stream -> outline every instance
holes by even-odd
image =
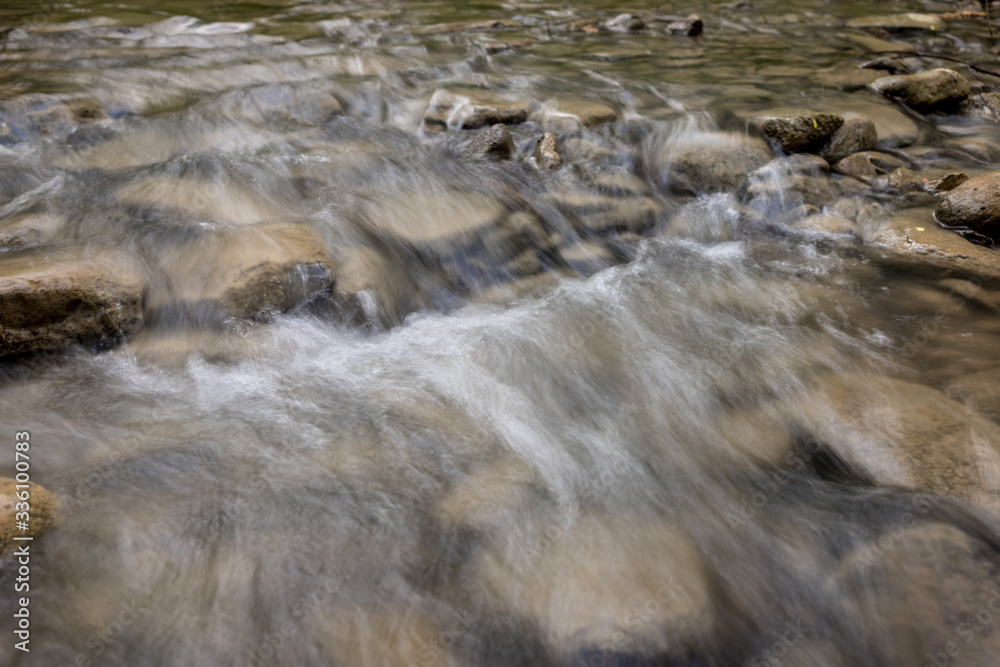
[[[231,667],[984,666],[1000,664],[1000,254],[936,224],[932,194],[834,172],[821,157],[775,154],[748,129],[761,114],[830,112],[871,118],[882,153],[929,181],[954,172],[981,175],[1000,165],[1000,122],[980,114],[921,114],[871,92],[870,81],[897,69],[944,66],[961,72],[979,93],[999,80],[959,64],[894,51],[934,54],[1000,71],[999,41],[982,18],[943,18],[941,27],[878,28],[866,18],[981,10],[979,3],[761,0],[752,3],[418,0],[407,2],[4,0],[0,10],[0,282],[22,271],[77,269],[137,290],[135,303],[120,305],[121,331],[35,353],[16,347],[0,359],[0,477],[15,478],[14,433],[30,431],[30,478],[59,500],[55,524],[30,544],[30,652],[16,648],[17,563],[0,558],[0,666]],[[499,118],[511,137],[498,158],[475,144]],[[554,135],[562,166],[549,169],[535,147],[546,130]]]

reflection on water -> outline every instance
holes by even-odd
[[[33,478],[61,497],[63,520],[32,548],[32,653],[0,643],[4,665],[594,665],[987,665],[1000,655],[993,624],[1000,507],[1000,290],[990,275],[901,259],[880,242],[903,214],[930,221],[927,201],[906,201],[838,174],[818,157],[781,158],[745,132],[747,117],[788,104],[871,116],[887,149],[934,177],[950,169],[981,171],[996,157],[996,126],[915,120],[841,79],[856,52],[840,17],[893,10],[867,3],[770,2],[701,8],[707,31],[698,41],[666,33],[666,17],[695,9],[675,3],[644,13],[650,27],[634,34],[585,28],[621,13],[612,3],[528,3],[466,7],[441,3],[202,5],[179,0],[153,9],[86,2],[5,8],[0,97],[0,269],[7,272],[112,269],[119,283],[143,285],[127,340],[2,362],[0,392],[4,432],[31,429]],[[511,160],[474,156],[472,130],[454,129],[497,113],[522,114],[528,122],[511,125]],[[947,35],[907,34],[908,43],[963,55],[978,47],[986,28],[973,24]],[[538,171],[529,159],[545,129],[556,132],[564,167]],[[14,569],[0,561],[0,617],[11,618]]]

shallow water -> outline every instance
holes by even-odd
[[[496,665],[865,665],[994,664],[1000,648],[991,610],[1000,549],[1000,285],[961,266],[938,266],[895,255],[880,239],[899,213],[932,222],[929,205],[909,208],[835,177],[836,199],[858,219],[854,235],[821,234],[789,225],[784,217],[811,197],[780,163],[755,175],[749,204],[734,194],[679,195],[662,174],[684,142],[736,142],[754,112],[780,107],[898,113],[863,88],[840,90],[828,78],[854,72],[860,52],[846,18],[904,10],[900,3],[757,2],[748,7],[637,3],[657,16],[700,12],[707,26],[697,41],[650,29],[639,34],[566,32],[561,24],[620,13],[616,3],[193,3],[4,3],[0,80],[6,123],[0,136],[0,225],[25,214],[47,216],[45,244],[0,259],[56,263],[70,254],[112,252],[143,275],[147,285],[143,326],[122,345],[5,360],[0,367],[0,434],[31,431],[33,480],[59,495],[65,516],[33,549],[31,653],[20,653],[4,629],[0,662],[13,665]],[[315,230],[334,262],[339,293],[257,319],[227,318],[211,308],[214,258],[245,253],[241,229],[292,222]],[[501,164],[462,157],[471,131],[423,122],[429,104],[482,95],[529,105],[529,123],[512,127],[517,159]],[[920,174],[990,171],[1000,157],[996,124],[912,117]],[[545,114],[561,97],[611,104],[621,120],[561,135],[564,169],[540,174],[527,162]],[[900,34],[902,43],[998,67],[984,24],[958,21],[946,31]],[[572,211],[595,195],[621,197],[642,210],[635,218],[594,229]],[[441,29],[441,23],[487,19],[514,19],[522,26],[486,31]],[[11,561],[0,563],[0,619],[15,610]],[[355,263],[374,267],[375,282],[345,297]],[[953,5],[916,2],[905,9],[949,11]],[[14,476],[12,453],[0,473]]]

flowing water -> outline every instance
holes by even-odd
[[[41,215],[46,244],[21,252],[35,260],[109,251],[140,270],[147,285],[145,323],[121,346],[9,359],[0,366],[0,439],[31,431],[32,479],[60,496],[62,521],[32,547],[30,654],[13,648],[14,565],[0,563],[0,663],[7,665],[343,666],[670,665],[991,665],[1000,657],[994,596],[1000,570],[1000,292],[996,283],[964,268],[903,258],[878,242],[901,214],[933,227],[931,212],[823,175],[796,189],[792,172],[771,166],[750,179],[762,196],[678,193],[662,174],[680,145],[698,140],[735,146],[749,115],[777,107],[899,113],[860,86],[831,86],[832,78],[854,76],[861,50],[844,21],[877,13],[956,9],[953,4],[796,0],[713,6],[698,2],[634,3],[653,27],[637,33],[564,30],[571,20],[612,18],[624,9],[611,2],[167,2],[4,2],[0,89],[7,104],[0,142],[0,219]],[[176,285],[220,248],[207,239],[274,222],[313,227],[334,259],[338,295],[254,320],[227,319],[197,306],[208,285]],[[536,122],[511,127],[517,153],[510,163],[470,159],[461,153],[473,131],[424,122],[428,106],[485,95],[542,113],[565,97],[609,104],[619,121],[560,134],[563,169],[540,173],[527,159],[541,130]],[[985,172],[1000,156],[1000,129],[993,123],[899,115],[879,129],[913,133],[912,164],[932,178],[950,170]],[[947,29],[898,36],[921,49],[1000,68],[984,23],[958,20]],[[785,223],[819,183],[833,183],[837,211],[853,211],[853,235],[821,234]],[[589,229],[566,202],[603,196],[643,207],[639,222]],[[706,21],[700,39],[670,35],[651,17],[694,12]],[[461,30],[455,21],[517,20],[493,30]],[[358,263],[376,278],[344,296]],[[4,445],[0,473],[14,476],[13,448]]]

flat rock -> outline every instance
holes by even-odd
[[[555,202],[573,218],[580,231],[603,235],[618,231],[625,231],[641,233],[650,229],[656,222],[659,215],[663,210],[662,204],[656,199],[649,197],[626,197],[618,198],[605,195],[575,192],[565,192],[554,195]]]
[[[28,501],[30,508],[27,531],[18,530],[15,520],[16,504],[21,501],[16,494],[26,490],[17,488],[18,484],[14,478],[0,478],[0,558],[13,551],[18,544],[13,538],[17,536],[31,536],[36,540],[61,519],[61,505],[57,497],[39,484],[32,482],[28,485]],[[36,542],[21,542],[20,544],[36,544]],[[13,460],[13,445],[11,445],[11,457]]]
[[[932,70],[918,73],[883,77],[870,84],[873,91],[895,99],[919,111],[954,111],[969,97],[971,90],[968,80],[957,72],[943,67]]]
[[[0,354],[6,354],[59,349],[74,343],[109,345],[119,342],[142,323],[142,305],[145,281],[129,261],[109,252],[91,252],[86,247],[52,253],[30,250],[0,257]]]
[[[917,30],[940,31],[945,27],[945,23],[935,15],[911,12],[905,13],[863,17],[852,19],[847,22],[847,27],[868,29],[879,28],[891,31],[910,30]]]
[[[183,320],[194,320],[200,323],[216,323],[228,318],[257,318],[274,311],[286,311],[317,296],[330,293],[334,280],[332,261],[319,234],[312,227],[291,223],[270,223],[255,226],[224,229],[202,233],[189,241],[167,249],[159,257],[159,268],[166,273],[168,285],[150,296],[149,310],[158,312],[169,324],[175,313]]]
[[[414,31],[420,34],[442,34],[464,32],[472,32],[498,30],[512,29],[524,27],[520,22],[510,19],[487,19],[483,20],[476,20],[442,23],[420,28]]]
[[[735,190],[746,178],[747,174],[761,167],[773,158],[773,152],[763,140],[736,133],[719,133],[702,133],[664,145],[653,157],[657,171],[670,189],[679,194],[705,194]]]
[[[431,98],[424,116],[424,121],[431,125],[443,126],[452,129],[476,129],[497,124],[519,124],[527,121],[528,105],[518,102],[508,102],[489,98],[472,91],[468,95],[446,90],[437,90]]]
[[[953,232],[936,225],[928,209],[910,209],[902,211],[882,222],[881,227],[873,236],[873,242],[892,252],[895,259],[921,262],[948,269],[958,269],[985,278],[1000,278],[1000,252],[970,242]]]
[[[1000,171],[994,171],[968,180],[946,193],[935,211],[936,218],[943,224],[950,226],[965,226],[1000,242]]]
[[[545,130],[557,134],[567,134],[585,128],[593,128],[617,120],[619,116],[617,111],[608,105],[584,100],[560,100],[545,105],[541,111],[533,116]]]
[[[363,206],[361,214],[370,228],[379,234],[425,250],[451,251],[457,246],[465,246],[498,224],[502,219],[506,209],[502,203],[488,196],[451,190],[437,192],[407,189],[387,192]]]
[[[869,183],[876,175],[890,172],[903,166],[903,162],[893,155],[876,151],[862,151],[848,156],[831,165],[831,170],[840,174],[852,176]]]

